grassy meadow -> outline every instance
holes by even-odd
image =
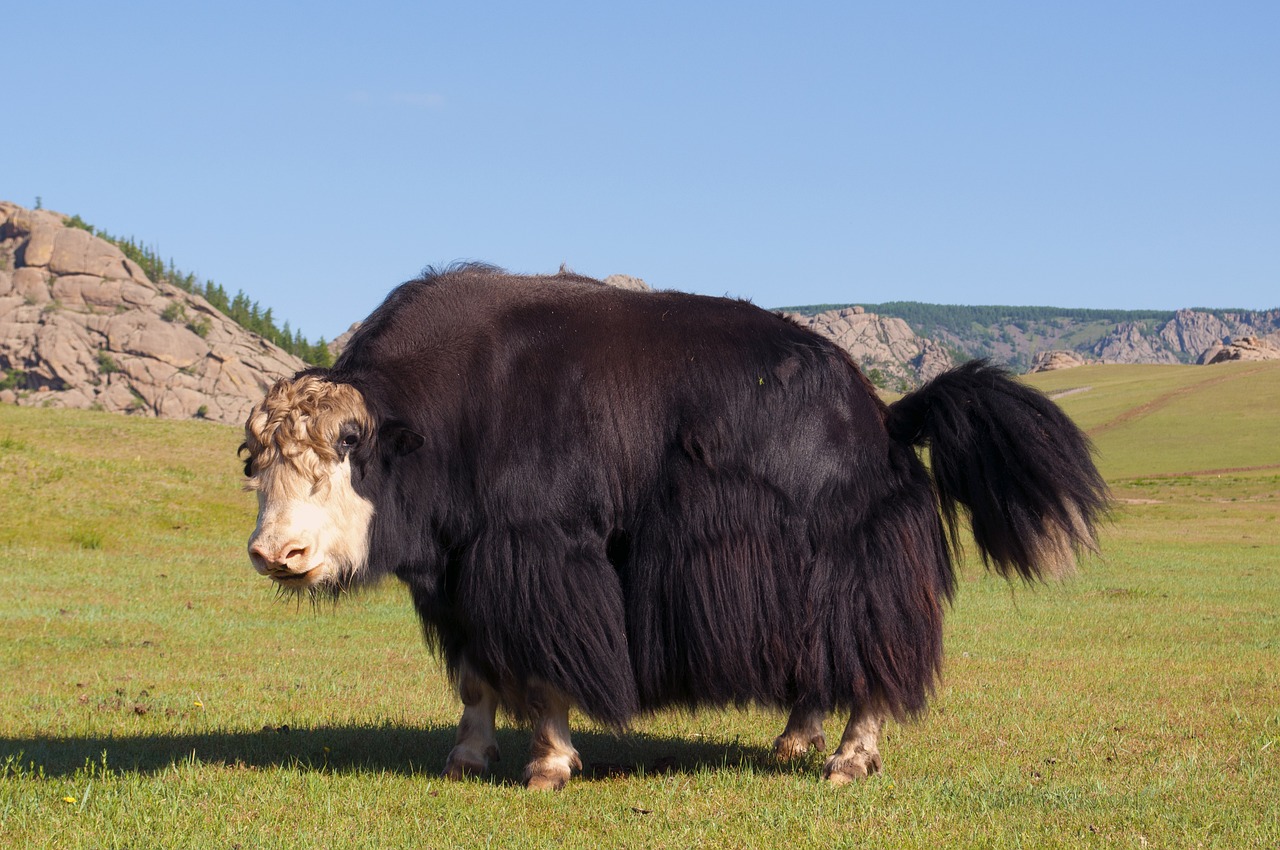
[[[1065,583],[1011,586],[968,562],[947,627],[947,666],[929,714],[911,723],[888,723],[881,745],[885,771],[866,783],[835,789],[818,781],[821,759],[779,768],[769,755],[784,718],[762,710],[657,715],[620,737],[574,719],[586,773],[559,794],[528,793],[518,785],[529,733],[505,723],[499,733],[504,756],[492,778],[450,784],[438,778],[461,708],[423,642],[405,592],[394,583],[317,608],[280,599],[249,567],[243,549],[256,504],[240,487],[236,429],[204,422],[163,422],[101,413],[0,407],[0,846],[9,847],[952,847],[1277,847],[1280,834],[1280,363],[1213,366],[1100,366],[1032,376],[1092,435],[1118,503],[1098,556]],[[833,717],[826,728],[833,746],[844,724]]]

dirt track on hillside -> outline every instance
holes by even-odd
[[[1166,407],[1178,399],[1203,388],[1237,380],[1259,372],[1267,367],[1264,366],[1230,374],[1222,374],[1214,375],[1190,385],[1170,391],[1122,413],[1110,420],[1087,430],[1089,436],[1096,436],[1142,418]]]

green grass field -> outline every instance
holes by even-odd
[[[499,732],[505,756],[492,779],[447,783],[436,777],[451,744],[460,707],[423,642],[405,592],[393,584],[317,609],[281,599],[249,567],[242,547],[253,523],[254,497],[240,491],[237,429],[200,422],[160,422],[108,414],[0,408],[0,847],[928,847],[1280,847],[1280,364],[1230,364],[1211,367],[1086,367],[1032,377],[1093,435],[1118,504],[1100,555],[1063,584],[1008,585],[968,563],[948,622],[946,675],[925,718],[885,728],[883,774],[840,790],[818,781],[819,761],[776,767],[768,750],[784,719],[761,710],[657,715],[620,738],[577,718],[575,739],[589,770],[560,794],[531,794],[517,785],[529,734],[509,725]],[[833,744],[843,724],[832,718],[826,730]]]

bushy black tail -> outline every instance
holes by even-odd
[[[1078,550],[1095,550],[1094,526],[1108,508],[1108,490],[1092,461],[1090,441],[1060,409],[1042,393],[1014,380],[1006,371],[983,361],[974,361],[938,377],[890,406],[888,428],[893,439],[909,445],[929,445],[933,478],[953,546],[957,538],[957,505],[966,506],[971,519],[974,538],[986,563],[1006,577],[1015,572],[1026,579],[1062,574],[1073,569]]]

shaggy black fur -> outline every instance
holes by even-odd
[[[619,727],[642,711],[669,705],[798,704],[830,710],[874,703],[899,716],[923,709],[940,665],[943,605],[954,589],[951,552],[938,504],[954,526],[958,503],[970,510],[979,544],[998,569],[1036,576],[1033,554],[1048,522],[1079,515],[1087,531],[1105,501],[1084,437],[1048,400],[988,365],[966,365],[887,408],[843,350],[790,321],[744,302],[669,292],[628,292],[572,275],[520,279],[480,265],[432,272],[395,290],[361,327],[327,377],[359,388],[381,426],[352,452],[356,489],[376,503],[368,576],[394,574],[408,584],[426,633],[455,673],[463,660],[498,689],[508,710],[522,714],[524,685],[535,677],[563,691],[589,716]],[[936,487],[913,446],[931,444]]]

